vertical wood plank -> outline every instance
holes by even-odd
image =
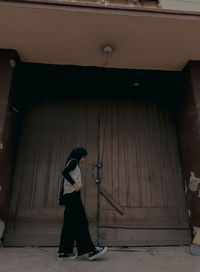
[[[126,206],[127,202],[126,187],[126,170],[125,166],[126,158],[126,152],[124,144],[124,137],[125,129],[124,118],[125,118],[124,114],[125,112],[124,105],[123,103],[119,103],[119,201],[122,206]]]
[[[127,106],[126,116],[127,122],[127,131],[125,131],[125,132],[127,136],[127,146],[126,146],[128,154],[128,159],[129,179],[129,183],[128,187],[129,193],[129,205],[132,206],[138,206],[140,205],[141,193],[140,195],[138,176],[138,168],[137,147],[137,136],[138,126],[136,118],[136,110],[134,101],[128,101],[126,102]]]

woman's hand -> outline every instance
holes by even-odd
[[[79,191],[81,188],[75,183],[74,182],[73,186],[75,190],[75,191]]]

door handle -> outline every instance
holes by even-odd
[[[103,164],[101,163],[96,164],[98,165],[94,165],[99,169],[103,168]]]
[[[99,169],[103,168],[103,163],[101,162],[98,163],[93,165],[93,167],[97,167]]]

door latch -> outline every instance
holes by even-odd
[[[100,169],[103,167],[103,164],[101,163],[99,163],[95,166]]]

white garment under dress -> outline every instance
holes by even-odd
[[[69,173],[72,178],[79,187],[82,187],[81,173],[80,168],[78,163],[74,170],[71,170]],[[72,184],[66,179],[64,181],[64,194],[71,193],[75,191],[75,190]],[[67,166],[73,159],[69,161],[66,166],[67,168]]]

